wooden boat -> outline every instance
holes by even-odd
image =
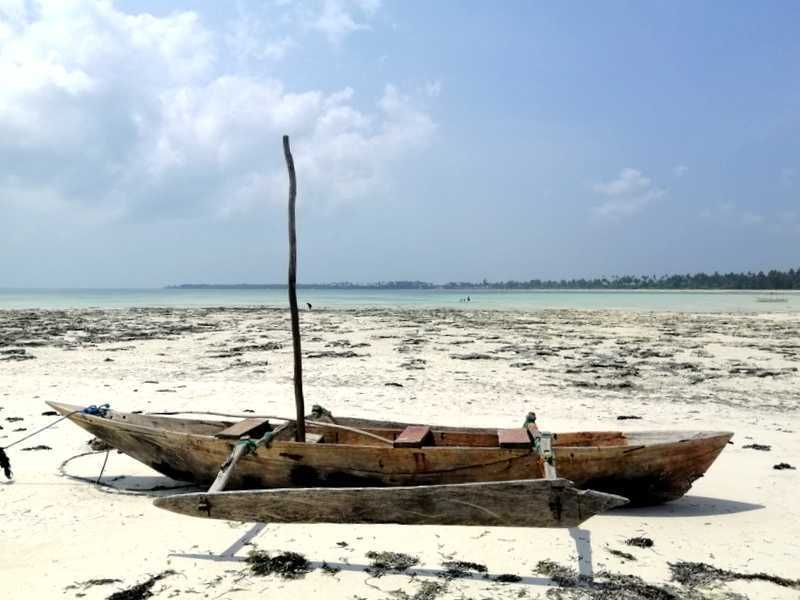
[[[174,479],[205,485],[213,483],[236,446],[264,444],[253,453],[241,458],[228,473],[228,489],[311,488],[366,488],[428,486],[488,482],[506,482],[543,478],[546,465],[538,448],[539,434],[535,426],[513,429],[411,426],[407,424],[337,417],[335,423],[309,416],[305,423],[310,433],[305,443],[295,442],[295,423],[288,422],[274,428],[267,419],[224,420],[130,413],[101,409],[90,415],[81,406],[46,402],[57,411],[123,453]],[[628,498],[633,506],[650,505],[679,499],[710,466],[734,434],[714,431],[650,431],[634,432],[602,431],[556,434],[552,440],[552,450],[559,476],[572,481],[576,488],[589,489]]]
[[[591,490],[578,490],[566,479],[532,479],[493,482],[397,487],[363,488],[292,488],[181,494],[157,498],[154,503],[157,507],[190,516],[245,522],[436,525],[537,527],[576,527],[595,514],[626,503],[624,498]]]
[[[788,302],[788,298],[778,295],[773,292],[769,292],[766,296],[762,296],[756,297],[756,302],[767,303],[781,303]]]

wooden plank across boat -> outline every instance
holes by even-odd
[[[245,428],[253,425],[258,436],[271,435],[270,443],[239,459],[226,482],[228,489],[313,488],[387,488],[518,481],[544,478],[544,467],[536,440],[540,432],[533,426],[512,433],[502,429],[435,426],[421,428],[407,424],[336,417],[335,424],[307,418],[308,440],[303,443],[296,442],[293,422],[274,427],[251,419]],[[590,489],[628,498],[634,507],[675,500],[688,492],[693,482],[704,474],[734,434],[720,431],[591,431],[556,434],[551,443],[559,476],[572,481],[577,489]],[[217,420],[129,413],[106,409],[97,415],[80,412],[84,407],[48,401],[57,412],[125,454],[174,479],[209,486],[214,482],[235,444],[248,440],[236,440],[225,434],[242,419]]]
[[[589,490],[577,490],[569,481],[562,479],[533,479],[513,481],[384,488],[309,488],[253,490],[182,494],[157,498],[153,503],[160,508],[189,516],[242,522],[283,523],[388,524],[529,527],[576,527],[595,514],[626,503],[626,498]]]

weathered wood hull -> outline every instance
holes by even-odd
[[[322,443],[301,443],[276,438],[272,443],[239,461],[227,484],[228,489],[386,487],[458,484],[476,482],[501,482],[542,478],[542,467],[535,448],[499,448],[497,429],[479,428],[435,427],[430,443],[421,447],[394,447],[326,428],[323,422],[310,422],[307,426],[324,437]],[[696,479],[702,476],[724,448],[733,433],[693,431],[611,432],[558,433],[553,446],[559,476],[572,481],[578,489],[591,489],[628,498],[631,505],[638,506],[673,501],[686,493]],[[219,432],[235,421],[204,420],[113,412],[104,417],[81,413],[70,414],[70,420],[122,452],[174,479],[210,486],[231,451],[235,441],[214,437]],[[365,429],[389,440],[397,439],[406,424],[339,418],[338,424]],[[64,416],[83,407],[47,402]]]
[[[626,503],[626,498],[589,490],[578,490],[566,479],[537,479],[499,482],[384,488],[299,488],[183,494],[158,498],[153,502],[157,507],[184,515],[241,522],[436,525],[530,527],[576,527],[595,514]]]

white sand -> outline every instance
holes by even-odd
[[[774,470],[780,462],[800,468],[800,315],[706,315],[617,312],[316,311],[302,313],[306,405],[321,404],[336,414],[440,423],[510,427],[521,424],[529,410],[536,410],[540,428],[555,431],[602,429],[715,429],[735,431],[733,442],[683,500],[658,507],[617,510],[589,519],[581,530],[325,525],[247,525],[182,517],[156,509],[144,489],[159,485],[178,485],[119,453],[110,452],[102,479],[115,487],[99,487],[73,477],[98,478],[107,453],[87,454],[89,434],[66,421],[8,449],[15,480],[0,479],[0,569],[3,598],[106,597],[172,569],[151,588],[156,598],[381,598],[414,597],[425,582],[447,583],[439,598],[541,598],[556,585],[535,568],[544,559],[586,573],[629,574],[688,596],[689,588],[671,580],[670,563],[701,562],[738,573],[762,573],[785,578],[800,578],[800,481],[797,469]],[[107,403],[119,410],[220,410],[294,416],[291,344],[287,313],[268,309],[154,310],[0,311],[0,446],[5,447],[52,422],[45,399],[85,405]],[[316,569],[300,580],[253,576],[244,562],[247,538],[260,550],[302,552]],[[699,590],[702,598],[735,592],[749,598],[797,598],[800,592],[771,582],[738,580]],[[403,552],[420,558],[416,577],[393,573],[377,579],[365,573],[369,551]],[[482,578],[445,580],[438,576],[447,559],[484,564],[491,575],[516,574],[523,580],[509,585]],[[644,549],[625,545],[627,538],[649,537],[655,545]],[[743,448],[752,443],[771,446],[770,452]],[[340,570],[333,576],[318,568],[324,563]],[[36,358],[17,361],[20,349]],[[117,581],[83,585],[103,578]],[[633,561],[610,551],[629,553]]]

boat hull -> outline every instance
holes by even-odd
[[[227,484],[227,489],[304,488],[362,488],[440,485],[539,479],[544,476],[536,448],[505,448],[497,446],[497,430],[473,428],[437,427],[433,445],[405,448],[354,440],[341,432],[325,429],[325,424],[313,422],[310,427],[334,443],[302,443],[278,440],[239,460]],[[692,431],[654,432],[588,432],[557,434],[553,449],[559,476],[572,481],[577,489],[590,489],[628,498],[632,506],[640,506],[672,501],[687,493],[694,481],[702,476],[724,448],[733,433]],[[78,412],[82,407],[48,401],[55,410],[110,445],[172,479],[210,486],[230,454],[236,440],[216,438],[216,434],[234,421],[187,419],[110,411],[106,417]],[[340,424],[367,429],[394,440],[405,424],[338,418]]]

